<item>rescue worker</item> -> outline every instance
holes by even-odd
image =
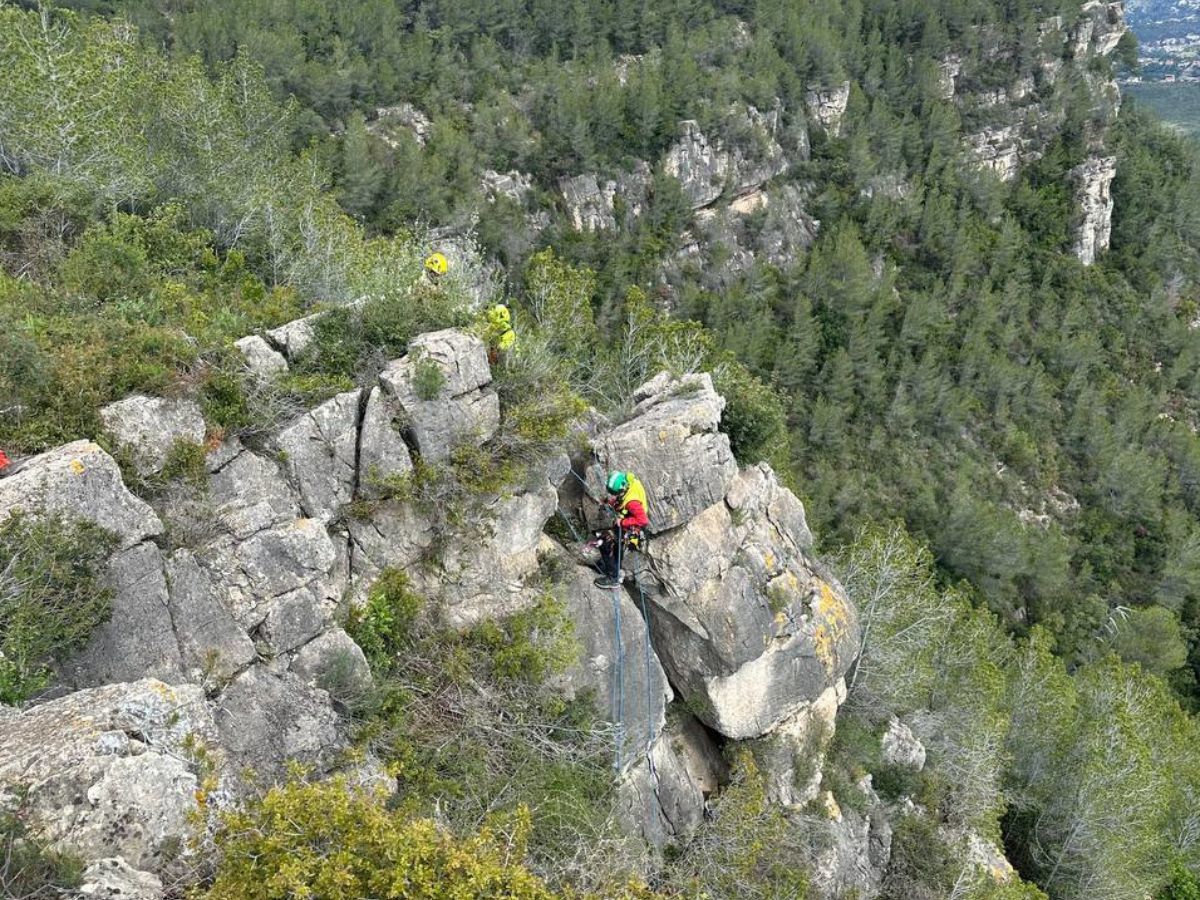
[[[606,482],[606,490],[609,495],[604,504],[618,517],[613,527],[604,537],[600,547],[603,576],[595,580],[596,586],[610,588],[621,585],[620,561],[630,549],[640,549],[644,539],[643,531],[649,524],[647,499],[644,487],[639,479],[630,472],[614,471],[609,473]]]
[[[426,276],[432,284],[437,285],[440,283],[440,279],[447,274],[449,266],[447,258],[440,252],[433,252],[426,259],[424,263],[424,270]]]
[[[494,366],[501,358],[505,354],[512,350],[516,343],[516,335],[511,324],[511,312],[505,304],[495,304],[486,311],[484,321],[484,331],[483,336],[487,346],[489,363]]]

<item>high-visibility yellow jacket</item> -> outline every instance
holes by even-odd
[[[485,341],[489,347],[505,351],[511,350],[516,342],[516,336],[511,326],[511,314],[507,307],[502,304],[497,304],[489,309],[486,314],[485,335]]]
[[[620,527],[625,530],[640,529],[644,528],[649,524],[647,495],[643,484],[633,473],[626,473],[628,484],[626,489],[618,498],[614,498],[612,504],[618,513]]]

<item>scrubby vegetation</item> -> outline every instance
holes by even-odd
[[[30,833],[23,819],[20,803],[13,803],[14,809],[0,811],[0,891],[6,897],[15,900],[53,900],[81,884],[83,870],[78,860],[49,849],[38,835]]]
[[[0,523],[0,703],[17,704],[30,698],[48,684],[54,663],[65,659],[85,644],[93,629],[108,617],[111,594],[103,579],[103,566],[118,543],[113,535],[89,523],[66,523],[54,517],[37,521],[18,513]]]
[[[293,782],[270,789],[260,802],[223,816],[216,838],[224,850],[214,883],[202,896],[207,900],[286,900],[297,897],[318,897],[324,900],[356,900],[366,897],[394,900],[442,900],[446,898],[504,897],[513,900],[554,900],[560,896],[521,864],[530,832],[529,813],[522,806],[510,815],[496,815],[472,837],[456,838],[433,821],[408,818],[387,806],[386,797],[336,778],[322,783]],[[650,898],[654,895],[635,886],[603,894],[613,900]]]

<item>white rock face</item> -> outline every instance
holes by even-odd
[[[1017,125],[1004,127],[989,128],[966,137],[967,148],[973,153],[981,167],[994,173],[1003,181],[1011,181],[1016,175],[1020,166],[1024,140]]]
[[[599,437],[595,449],[604,469],[635,471],[647,489],[651,532],[659,532],[679,526],[725,496],[738,472],[726,435],[718,431],[725,400],[715,392],[709,374],[690,375],[677,382],[664,373],[634,391],[632,398],[636,405],[631,419]],[[601,497],[604,488],[594,471],[589,474],[592,494]]]
[[[125,486],[116,462],[97,445],[89,441],[77,441],[36,456],[26,462],[17,473],[0,480],[0,520],[21,509],[32,516],[60,515],[67,519],[89,521],[118,534],[122,548],[129,548],[148,538],[163,533],[162,523],[148,504],[131,494]]]
[[[846,81],[833,88],[809,90],[806,95],[806,102],[810,117],[832,136],[840,136],[841,122],[847,108],[850,94],[850,82]]]
[[[728,148],[718,141],[712,141],[701,131],[697,122],[688,119],[680,123],[680,137],[667,153],[663,163],[665,173],[679,179],[683,193],[694,210],[709,206],[728,190],[736,196],[752,192],[771,179],[784,173],[788,166],[787,155],[777,140],[783,110],[778,105],[766,114],[749,105],[731,109],[729,114],[754,137]]]
[[[503,173],[488,169],[481,174],[481,186],[487,199],[492,202],[502,197],[519,204],[524,202],[527,197],[533,190],[533,180],[532,175],[515,170]]]
[[[99,900],[162,900],[164,889],[161,879],[152,873],[135,870],[121,856],[97,860],[86,868],[77,896],[81,898],[95,898]]]
[[[254,377],[263,380],[268,380],[279,374],[288,370],[288,365],[284,356],[273,348],[261,336],[251,335],[234,342],[234,346],[242,354],[246,368]]]
[[[1113,2],[1102,2],[1102,0],[1090,0],[1082,7],[1082,16],[1072,33],[1072,54],[1078,59],[1089,55],[1108,56],[1115,50],[1122,37],[1129,30],[1124,18],[1124,0]]]
[[[614,201],[617,191],[617,183],[613,180],[599,182],[594,174],[588,173],[560,180],[559,188],[576,232],[591,232],[615,229],[617,225],[614,212]]]
[[[390,147],[394,149],[400,145],[397,134],[402,131],[410,133],[420,147],[425,145],[432,130],[432,122],[429,117],[410,103],[402,103],[396,106],[376,108],[374,120],[367,124],[367,131],[379,138]]]
[[[679,180],[684,194],[694,209],[705,207],[717,199],[723,193],[731,162],[729,154],[709,142],[694,120],[685,120],[680,123],[681,136],[668,152],[664,162],[664,171]]]
[[[494,436],[500,424],[499,398],[490,387],[491,375],[485,346],[479,338],[452,329],[422,335],[411,342],[409,355],[389,364],[380,375],[380,382],[386,394],[397,401],[406,416],[417,450],[428,463],[447,459],[454,447],[468,441],[479,445]],[[428,400],[421,395],[422,369],[430,364],[442,373],[442,383]]]
[[[1110,188],[1117,171],[1117,161],[1115,157],[1091,157],[1071,172],[1076,184],[1077,191],[1076,195],[1081,217],[1077,226],[1073,251],[1079,260],[1086,266],[1092,265],[1100,253],[1104,252],[1110,246],[1113,203]]]
[[[158,872],[173,871],[170,853],[183,850],[179,865],[186,867],[200,780],[192,748],[216,746],[216,729],[199,686],[172,687],[150,678],[138,682],[93,688],[42,704],[5,719],[0,735],[0,789],[27,789],[27,812],[54,848],[91,860],[121,856],[135,869]]]
[[[199,408],[193,401],[173,400],[138,395],[130,397],[104,407],[99,413],[105,428],[115,439],[120,447],[128,451],[139,474],[151,475],[161,471],[173,447],[180,442],[201,444],[205,436],[205,423]]]
[[[299,417],[276,437],[275,443],[285,456],[284,465],[301,498],[301,505],[308,516],[328,523],[340,513],[342,506],[352,501],[357,475],[357,457],[361,390],[341,393]]]
[[[921,771],[924,767],[926,759],[926,751],[924,746],[908,727],[897,719],[892,719],[886,732],[881,739],[882,758],[885,764]]]

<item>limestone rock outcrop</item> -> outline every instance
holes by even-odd
[[[213,712],[222,748],[227,757],[229,770],[236,778],[249,771],[255,779],[268,781],[285,776],[287,761],[294,760],[320,769],[332,762],[335,756],[347,746],[347,735],[326,691],[310,685],[298,674],[291,672],[275,672],[256,665],[242,673],[222,693]]]
[[[307,515],[327,523],[338,515],[343,505],[351,502],[357,478],[361,391],[355,390],[340,394],[302,415],[275,437],[275,443],[283,457],[286,470],[298,490],[302,507]]]
[[[576,231],[586,231],[590,232],[615,229],[617,225],[614,212],[614,200],[618,186],[614,180],[599,181],[594,174],[586,173],[560,180],[559,187],[563,200]]]
[[[54,848],[91,861],[120,855],[133,869],[165,873],[186,864],[198,793],[206,773],[201,751],[216,747],[217,732],[201,688],[191,685],[172,687],[151,678],[131,683],[113,684],[82,691],[34,707],[5,719],[0,733],[0,796],[19,789],[25,791],[24,812]]]
[[[200,445],[205,438],[205,423],[199,407],[192,401],[167,399],[135,395],[104,407],[100,412],[101,420],[120,448],[128,453],[137,472],[143,476],[156,474],[162,469],[174,447],[181,442]]]
[[[152,873],[136,870],[120,856],[97,860],[87,867],[83,874],[83,879],[76,896],[82,900],[160,900],[164,895],[164,887],[161,879]]]
[[[866,898],[879,896],[890,858],[893,832],[886,810],[871,783],[871,775],[862,778],[854,788],[863,795],[864,812],[840,806],[827,794],[829,817],[818,829],[823,838],[814,843],[818,849],[812,867],[812,884],[821,897],[855,896]]]
[[[91,687],[116,682],[132,681],[148,676],[172,683],[183,680],[183,664],[171,616],[168,588],[161,551],[154,544],[147,542],[115,555],[110,561],[108,581],[113,591],[112,610],[109,619],[94,630],[86,647],[67,664],[68,679],[77,687]]]
[[[422,335],[411,342],[407,356],[388,365],[380,376],[380,382],[386,393],[398,402],[405,415],[416,449],[426,462],[445,460],[456,445],[465,441],[481,444],[494,435],[500,424],[499,398],[490,387],[491,375],[484,343],[477,338],[454,329]]]
[[[288,363],[284,356],[259,335],[251,335],[234,342],[234,346],[242,355],[246,369],[256,378],[266,380],[288,370]]]
[[[769,113],[763,113],[751,106],[733,108],[729,113],[736,127],[747,132],[751,137],[730,147],[705,135],[695,120],[685,120],[680,123],[680,137],[668,151],[663,162],[663,172],[678,179],[684,195],[694,210],[709,206],[727,191],[736,196],[749,192],[787,171],[788,165],[787,155],[776,138],[783,112],[778,106]]]
[[[122,548],[128,549],[146,539],[163,533],[162,523],[148,504],[131,494],[124,484],[117,463],[95,443],[85,440],[71,443],[31,458],[14,474],[0,481],[0,520],[20,509],[32,516],[59,515],[65,518],[92,522],[116,534]]]
[[[1093,264],[1100,253],[1108,249],[1110,244],[1113,207],[1113,200],[1110,188],[1117,171],[1117,161],[1115,157],[1092,157],[1070,172],[1076,186],[1076,201],[1080,211],[1072,251],[1085,266]]]
[[[809,90],[806,95],[806,102],[811,118],[833,137],[839,136],[841,129],[841,122],[848,106],[850,91],[850,82],[846,81],[836,86]]]
[[[920,771],[924,768],[926,758],[926,748],[906,725],[897,719],[892,719],[881,741],[882,760],[885,764]]]
[[[647,490],[650,507],[650,532],[663,532],[683,524],[725,496],[738,473],[727,435],[718,431],[725,400],[714,390],[710,374],[691,375],[677,381],[664,373],[635,390],[631,398],[635,404],[631,419],[600,436],[596,443],[596,456],[606,463],[605,468],[619,468],[637,473]],[[589,473],[593,495],[601,496],[603,489],[596,472]]]
[[[565,582],[564,598],[581,647],[580,662],[563,676],[563,691],[570,698],[589,690],[593,693],[597,707],[622,727],[617,741],[623,768],[627,770],[637,764],[647,748],[657,741],[665,725],[667,705],[674,697],[657,655],[646,643],[650,639],[643,616],[634,600],[626,592],[600,591],[593,584],[595,570],[574,566]]]

